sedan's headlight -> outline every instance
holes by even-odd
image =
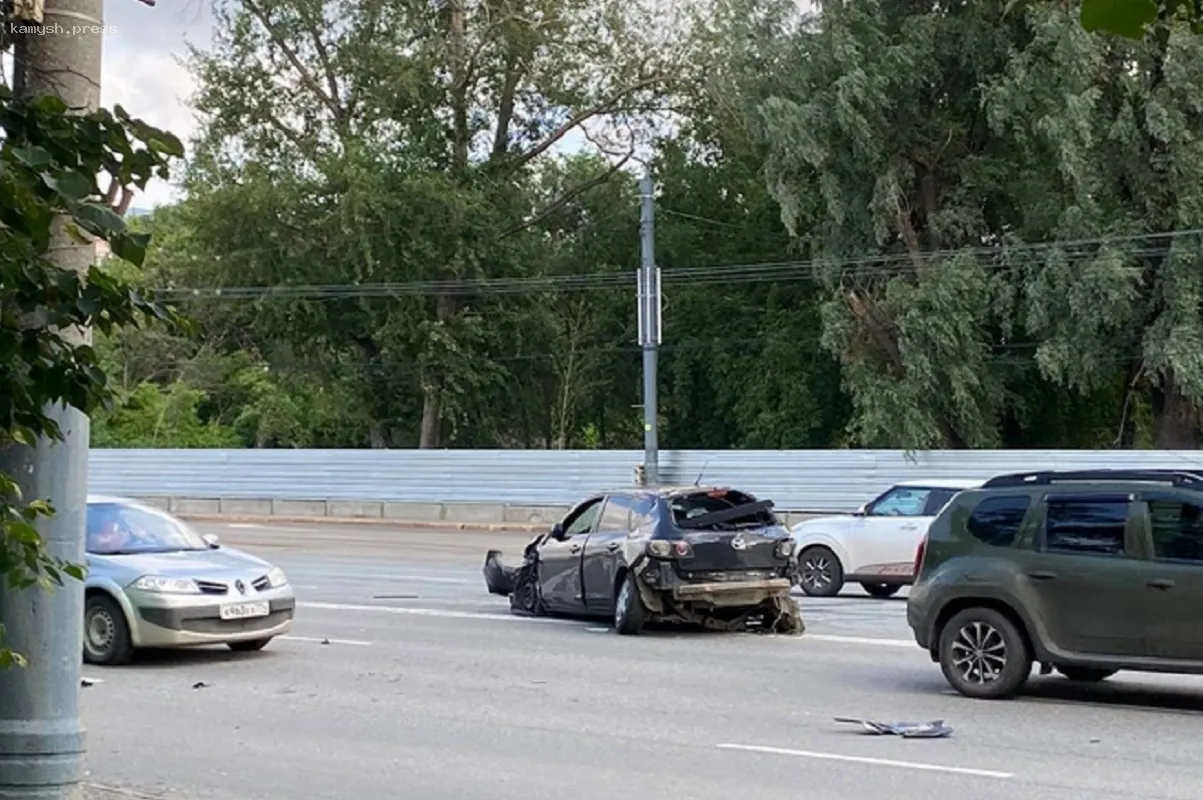
[[[178,594],[199,594],[200,590],[198,586],[193,580],[184,578],[173,578],[149,575],[140,578],[134,582],[133,587],[139,590],[148,592]]]
[[[271,588],[280,588],[288,584],[287,578],[283,570],[277,567],[273,567],[269,572],[267,576]]]

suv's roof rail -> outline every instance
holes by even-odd
[[[1031,485],[1045,485],[1061,482],[1113,481],[1122,482],[1129,481],[1170,483],[1177,486],[1188,486],[1194,488],[1203,488],[1203,471],[1160,469],[1095,469],[1072,471],[1043,471],[999,475],[985,482],[981,488],[992,488]]]

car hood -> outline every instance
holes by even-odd
[[[272,567],[269,563],[252,555],[233,549],[223,547],[218,549],[122,555],[88,555],[89,573],[99,576],[127,576],[132,580],[145,575],[172,577],[203,578],[207,576],[241,576],[255,578],[266,573]]]

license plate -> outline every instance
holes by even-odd
[[[270,612],[270,604],[265,602],[247,603],[223,606],[220,610],[221,619],[226,620],[236,620],[268,616]]]

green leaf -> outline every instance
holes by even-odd
[[[1159,10],[1158,4],[1152,0],[1083,0],[1080,15],[1081,24],[1085,30],[1093,32],[1106,32],[1136,40],[1143,39],[1149,25],[1156,21]]]
[[[78,202],[83,200],[94,193],[93,181],[84,175],[76,171],[70,171],[46,177],[45,182],[53,190],[70,202]]]
[[[15,667],[25,667],[27,663],[24,657],[20,654],[8,648],[0,648],[0,671],[6,670]]]
[[[108,239],[114,235],[125,230],[126,224],[122,217],[106,206],[94,203],[82,203],[74,208],[73,216],[84,228],[95,235]]]
[[[52,155],[46,148],[38,146],[29,146],[23,147],[13,148],[11,152],[16,159],[25,166],[35,169],[39,169],[51,163],[53,159]]]
[[[114,236],[110,243],[112,252],[120,258],[139,267],[143,265],[151,236],[145,233],[135,233],[127,231]]]
[[[28,447],[35,447],[37,438],[35,433],[26,427],[20,426],[15,426],[10,430],[10,435],[13,441]]]

